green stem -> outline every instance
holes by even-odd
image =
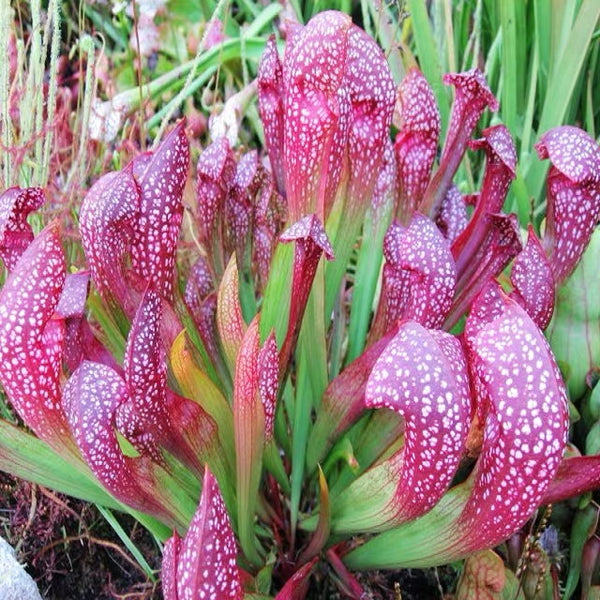
[[[293,422],[291,490],[290,505],[292,537],[294,537],[298,519],[301,491],[304,478],[307,446],[311,424],[312,409],[319,406],[328,381],[324,309],[325,298],[324,277],[325,272],[322,260],[319,264],[307,305],[298,342],[298,373],[295,408]]]

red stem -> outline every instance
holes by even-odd
[[[354,600],[361,600],[367,597],[365,590],[346,567],[336,552],[334,548],[330,548],[326,553],[327,559],[339,578],[343,587],[342,591]]]

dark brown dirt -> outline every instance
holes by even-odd
[[[373,600],[444,600],[450,597],[449,591],[455,588],[457,574],[450,566],[436,569],[407,569],[385,572],[373,572],[360,575],[357,578],[370,593]]]
[[[455,588],[458,574],[452,567],[446,566],[435,569],[405,569],[393,571],[374,571],[355,574],[356,581],[360,584],[367,595],[367,600],[448,600],[453,597],[450,593]],[[321,563],[312,579],[307,598],[311,600],[343,600],[348,597],[343,595],[334,581],[335,575],[325,563]]]
[[[35,580],[43,597],[49,600],[161,600],[160,583],[151,582],[110,526],[94,506],[16,479],[0,471],[0,533],[16,549],[18,559]],[[372,600],[443,600],[456,583],[456,573],[449,567],[439,569],[360,573],[355,576]],[[160,551],[152,536],[132,518],[119,514],[119,522],[154,570],[158,581],[161,557]],[[322,563],[311,583],[308,598],[334,600],[343,598],[326,563]]]
[[[0,533],[16,549],[18,559],[37,582],[41,595],[48,600],[160,600],[160,584],[150,581],[109,525],[94,506],[90,505],[19,480],[0,472]],[[133,519],[119,514],[118,518],[123,528],[157,574],[160,567],[160,551],[150,534]]]

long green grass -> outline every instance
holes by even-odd
[[[576,124],[586,129],[596,138],[600,125],[600,65],[598,61],[600,4],[597,0],[498,2],[491,0],[434,0],[430,4],[419,0],[406,0],[410,27],[404,29],[407,44],[416,55],[421,68],[432,84],[440,105],[443,127],[447,121],[449,95],[439,84],[441,73],[457,69],[482,68],[500,102],[500,109],[496,115],[484,117],[484,124],[504,122],[514,136],[519,158],[520,170],[507,200],[507,209],[516,211],[523,225],[529,221],[533,206],[537,217],[544,209],[544,181],[548,164],[537,160],[533,146],[544,131],[562,124]],[[387,9],[387,19],[392,18],[394,13]]]

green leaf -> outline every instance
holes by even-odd
[[[273,567],[275,563],[275,558],[272,554],[267,557],[267,564],[262,568],[260,570],[254,579],[254,584],[257,591],[261,594],[268,594],[271,588]],[[247,594],[245,598],[249,597]]]
[[[88,296],[87,305],[92,319],[98,323],[102,331],[106,347],[118,362],[122,363],[124,355],[129,324],[124,314],[116,306],[113,311],[105,304],[98,294],[94,292]]]
[[[225,356],[231,373],[235,371],[236,360],[246,327],[242,313],[242,309],[240,301],[239,278],[235,255],[232,256],[219,284],[216,317],[217,325]]]
[[[362,218],[349,220],[347,217],[350,210],[343,200],[335,203],[327,222],[327,234],[333,241],[335,259],[327,263],[325,269],[326,273],[325,278],[326,283],[325,300],[325,314],[330,315],[340,294],[340,287],[344,278],[354,247],[362,225]]]
[[[491,550],[483,550],[468,557],[465,562],[455,595],[455,600],[467,600],[489,598],[495,598],[497,593],[504,589],[506,577],[504,564],[502,560],[496,553]]]
[[[404,421],[400,415],[389,411],[379,410],[373,410],[348,431],[348,437],[355,451],[355,460],[358,466],[348,466],[342,472],[339,478],[331,488],[331,497],[336,496],[349,486],[351,482],[366,471],[378,459],[386,458],[398,450],[403,442],[403,433]]]
[[[66,460],[48,447],[45,443],[32,435],[5,421],[0,420],[0,469],[15,476],[84,500],[117,509],[122,509],[122,505],[109,494],[94,477],[83,461],[77,463],[73,460]]]
[[[269,277],[265,290],[262,304],[260,328],[261,336],[262,343],[273,329],[274,330],[278,347],[281,347],[287,333],[292,282],[292,271],[294,256],[294,244],[279,243],[276,248],[271,265]]]
[[[591,586],[589,590],[588,591],[587,600],[600,600],[600,586]]]
[[[517,3],[511,2],[499,2],[502,33],[502,61],[503,81],[501,102],[503,122],[514,135],[517,129],[516,125],[517,115],[519,72],[521,66],[517,60],[517,25],[516,21],[517,15]]]
[[[363,17],[363,22],[362,26],[372,38],[377,39],[385,54],[395,83],[401,81],[405,74],[405,70],[402,58],[402,43],[397,43],[400,36],[404,37],[402,31],[403,25],[403,21],[398,19],[393,13],[392,6],[386,3],[376,3],[371,0],[361,0],[361,9]],[[374,22],[375,28],[371,25],[371,21]],[[347,11],[349,15],[352,12]]]
[[[600,421],[597,421],[591,428],[588,433],[586,437],[585,446],[585,454],[589,456],[600,454]]]
[[[563,123],[577,82],[581,73],[600,14],[600,3],[595,0],[583,0],[575,21],[564,43],[559,43],[560,54],[553,57],[554,61],[555,75],[549,84],[542,110],[538,130],[538,136],[553,127]],[[527,185],[530,195],[537,199],[541,195],[545,177],[549,163],[537,161],[526,175]]]
[[[233,417],[231,408],[224,396],[204,371],[202,371],[194,361],[187,343],[185,332],[182,332],[175,340],[170,351],[169,358],[170,366],[179,388],[184,396],[199,404],[217,423],[220,440],[225,452],[228,463],[233,470],[235,452],[234,448]]]
[[[198,76],[194,77],[192,81],[174,97],[161,108],[147,121],[146,126],[149,130],[160,124],[166,117],[174,112],[182,103],[185,99],[191,97],[200,87],[205,86],[218,70],[218,66],[210,66],[203,70]]]
[[[598,523],[598,509],[594,505],[590,503],[582,510],[577,511],[573,520],[571,532],[570,558],[568,574],[563,600],[569,600],[575,591],[579,580],[582,564],[582,553],[584,544],[593,533]]]
[[[407,0],[407,4],[412,20],[412,27],[415,40],[420,68],[432,87],[439,106],[441,121],[441,136],[442,140],[448,123],[449,113],[449,103],[446,89],[442,83],[442,69],[427,9],[427,3],[423,0]]]
[[[600,419],[600,380],[594,386],[589,398],[588,407],[590,414],[591,418],[596,420]]]
[[[452,539],[456,534],[451,525],[457,518],[463,508],[469,491],[462,486],[457,486],[444,495],[438,504],[429,512],[415,520],[374,536],[361,546],[351,551],[344,559],[346,566],[354,570],[412,568],[424,568],[440,565],[456,559],[452,552]]]
[[[313,286],[306,309],[299,338],[298,351],[298,374],[295,410],[293,417],[291,489],[290,503],[292,530],[295,530],[298,518],[301,491],[304,480],[307,446],[311,424],[312,409],[318,407],[328,382],[324,311],[324,265],[322,260],[318,267]]]
[[[248,60],[258,62],[265,47],[266,41],[262,38],[244,38],[228,39],[204,52],[197,58],[186,62],[140,87],[133,87],[116,95],[112,100],[115,105],[122,106],[125,113],[135,110],[144,99],[154,98],[168,90],[174,91],[179,90],[186,84],[186,78],[191,71],[199,74],[197,78],[202,79],[205,73],[212,68],[221,67],[224,63],[243,57]],[[154,115],[147,124],[148,128],[158,125],[161,121]],[[181,102],[189,94],[185,93],[177,97],[177,101]],[[192,87],[194,79],[188,85]]]
[[[245,37],[254,37],[259,35],[263,29],[273,21],[284,7],[280,4],[276,3],[268,3],[265,7],[249,24],[245,32]]]
[[[597,292],[600,287],[600,271],[598,267],[598,256],[600,256],[600,229],[596,229],[592,236],[590,243],[576,269],[566,282],[558,290],[554,315],[546,333],[559,365],[566,365],[563,372],[568,388],[571,400],[575,401],[583,396],[586,391],[586,376],[592,367],[600,365],[600,299]]]
[[[383,259],[383,240],[391,219],[391,206],[376,217],[378,218],[374,223],[372,208],[368,211],[365,220],[363,239],[359,252],[352,295],[352,301],[348,337],[348,349],[345,362],[347,365],[361,354],[365,346],[367,334],[372,315],[374,299]]]
[[[505,574],[506,578],[504,587],[502,589],[501,596],[501,600],[525,600],[525,596],[519,581],[513,572],[506,569]]]
[[[214,10],[215,2],[211,0],[210,1],[204,0],[199,2],[195,0],[169,0],[168,5],[168,9],[173,18],[191,23],[197,23],[203,20],[209,20]]]

